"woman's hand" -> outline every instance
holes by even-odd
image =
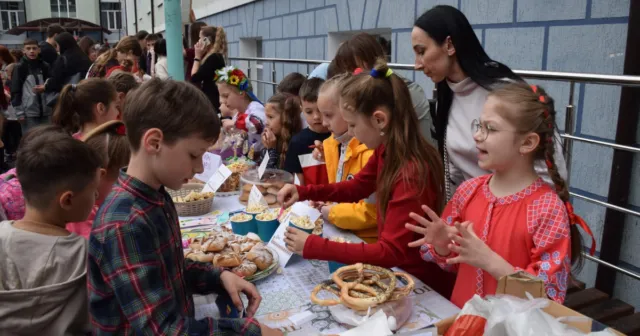
[[[448,225],[433,211],[425,205],[422,205],[422,210],[426,213],[430,220],[412,212],[408,215],[417,222],[420,226],[407,223],[404,226],[409,230],[418,233],[424,236],[424,237],[408,244],[409,247],[417,247],[426,244],[431,244],[436,248],[436,252],[441,255],[448,255],[450,252],[448,248],[450,241],[449,234],[457,234],[457,230],[455,228]]]
[[[288,208],[299,200],[299,196],[296,185],[291,184],[285,184],[280,190],[277,195],[277,200],[279,204],[282,208]]]
[[[294,253],[298,254],[302,256],[304,248],[306,241],[310,234],[298,229],[291,227],[287,227],[285,234],[284,242],[285,242],[287,249]]]
[[[448,245],[449,250],[457,254],[457,256],[447,260],[447,264],[456,264],[463,263],[486,271],[491,274],[494,278],[498,279],[513,272],[515,268],[499,255],[495,252],[480,238],[476,234],[473,228],[473,223],[467,221],[463,223],[456,223],[455,226],[459,234],[450,234],[449,239],[453,242]]]
[[[322,215],[323,220],[328,223],[330,223],[329,219],[329,215],[331,211],[331,210],[334,205],[325,205],[321,207],[320,211]]]
[[[265,128],[261,136],[262,141],[263,145],[266,149],[272,149],[276,147],[277,140],[275,136],[271,130],[267,128]]]
[[[324,162],[324,150],[322,142],[318,140],[317,139],[314,143],[315,147],[313,151],[312,150],[312,155],[313,159],[318,160],[316,161]]]
[[[205,45],[202,41],[198,41],[194,46],[195,58],[202,59],[202,58],[206,53],[206,49]]]

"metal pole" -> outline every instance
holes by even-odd
[[[574,100],[575,82],[571,80],[570,85],[569,101],[566,108],[565,133],[569,135],[573,135],[574,129],[574,111],[575,109],[574,104]],[[573,141],[565,140],[563,146],[566,165],[567,171],[567,181],[570,181],[569,177],[571,172],[571,167],[572,147]]]
[[[184,80],[184,69],[182,41],[182,19],[181,0],[165,0],[164,4],[165,26],[165,36],[167,44],[167,49],[168,71],[171,78],[175,80]]]
[[[151,33],[154,34],[155,32],[155,12],[154,1],[152,0],[150,0],[151,10]],[[165,8],[165,18],[166,16],[167,11]],[[181,15],[180,16],[181,18]]]
[[[137,0],[133,0],[134,10],[134,21],[133,23],[135,27],[135,33],[137,34],[139,29],[138,28],[138,20],[139,22],[137,7]]]

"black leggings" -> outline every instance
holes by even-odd
[[[22,130],[20,122],[16,120],[5,120],[4,129],[2,136],[2,140],[5,146],[5,154],[15,154],[17,150],[19,144],[22,137]]]

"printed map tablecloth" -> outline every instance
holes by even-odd
[[[310,302],[310,294],[315,286],[319,283],[330,278],[327,261],[306,260],[299,256],[294,256],[285,269],[281,266],[277,272],[266,278],[255,283],[263,298],[259,309],[256,315],[260,321],[272,327],[290,331],[289,335],[306,335],[338,333],[347,330],[347,326],[342,325],[334,320],[328,308],[315,305]],[[411,331],[425,327],[459,312],[458,308],[420,281],[414,278],[416,283],[412,296],[415,305],[410,319],[400,331]],[[192,230],[205,230],[220,224],[220,220],[224,221],[229,212],[242,210],[244,206],[238,202],[237,196],[215,198],[214,202],[213,213],[199,217],[181,218],[181,226],[185,232]],[[217,317],[219,313],[215,302],[215,295],[202,296],[194,295],[194,299],[196,311],[196,319],[200,319],[206,316]],[[354,242],[361,241],[358,237],[347,231],[341,230],[330,224],[324,224],[324,237],[337,236],[342,236]],[[287,318],[303,311],[310,311],[315,314],[315,318],[303,326],[295,326]]]

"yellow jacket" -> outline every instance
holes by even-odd
[[[329,221],[340,228],[353,231],[359,237],[368,243],[376,242],[378,234],[375,195],[368,200],[361,200],[356,203],[340,203],[333,206],[329,213]],[[344,166],[342,177],[342,181],[350,179],[362,169],[367,163],[375,150],[369,149],[365,145],[360,143],[356,138],[352,138],[349,143],[345,153]],[[336,183],[336,176],[340,157],[339,146],[340,142],[332,135],[323,142],[324,154],[328,177],[330,183]]]

